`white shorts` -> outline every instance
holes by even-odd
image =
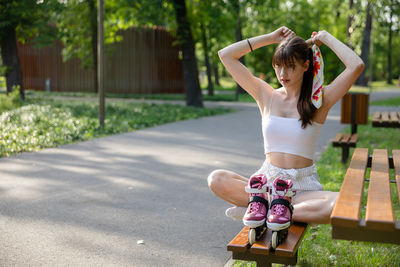
[[[267,185],[272,186],[275,179],[279,177],[284,177],[287,179],[292,179],[293,185],[292,190],[296,191],[296,196],[305,191],[323,191],[323,187],[320,183],[318,174],[314,163],[312,166],[304,168],[296,169],[284,169],[271,165],[269,161],[265,160],[263,164],[259,170],[252,175],[262,174],[266,175],[268,180]]]

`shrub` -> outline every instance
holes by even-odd
[[[20,97],[20,91],[19,86],[13,88],[12,92],[11,92],[7,94],[0,94],[0,114],[4,112],[5,111],[14,109],[22,106],[23,103]]]

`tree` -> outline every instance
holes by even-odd
[[[240,4],[240,0],[230,0],[230,2],[233,8],[235,14],[234,14],[237,20],[237,22],[235,30],[235,41],[237,42],[243,40],[242,29],[242,24],[241,11],[240,13],[241,8]],[[238,100],[239,94],[243,94],[247,92],[238,84],[237,83],[236,94],[235,93],[236,100]],[[245,62],[245,58],[243,57],[238,60],[244,65],[246,65]]]
[[[0,18],[8,18],[0,23],[0,44],[2,61],[4,66],[4,72],[6,79],[7,93],[11,92],[14,87],[19,87],[21,98],[24,99],[24,92],[23,81],[20,63],[18,55],[17,44],[17,39],[24,41],[29,41],[33,43],[37,42],[39,44],[43,41],[49,41],[49,39],[40,35],[55,35],[55,31],[47,29],[53,27],[49,24],[50,12],[51,9],[55,10],[58,1],[42,0],[44,1],[20,0],[9,0],[7,1],[0,1]]]
[[[175,12],[175,16],[177,25],[177,36],[178,42],[181,46],[183,57],[183,61],[184,75],[185,85],[187,96],[186,103],[190,106],[203,107],[202,98],[202,94],[199,81],[198,72],[197,62],[196,58],[193,38],[190,24],[188,20],[185,0],[173,0],[173,4]]]
[[[214,94],[214,89],[212,80],[211,67],[209,56],[209,49],[208,40],[208,36],[206,32],[206,29],[203,23],[201,23],[202,41],[204,53],[204,58],[206,67],[208,83],[208,94],[209,96],[213,96]]]
[[[393,74],[393,65],[392,61],[393,57],[393,35],[399,31],[400,27],[399,23],[400,7],[400,0],[386,0],[381,3],[380,9],[381,9],[380,15],[379,22],[387,31],[388,38],[387,47],[387,84],[392,84]]]
[[[346,30],[347,42],[347,44],[350,48],[351,46],[351,36],[354,30],[353,27],[354,16],[353,11],[354,2],[353,0],[349,0],[349,11]]]
[[[368,2],[366,10],[366,20],[365,25],[362,42],[362,47],[361,58],[366,66],[370,66],[368,64],[368,59],[370,47],[370,40],[372,28],[372,3]],[[367,67],[363,70],[362,74],[359,77],[356,82],[357,85],[367,86],[368,85],[368,81],[365,76],[366,71]]]

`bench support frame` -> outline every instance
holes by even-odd
[[[256,261],[258,267],[259,266],[272,266],[272,263],[275,263],[289,265],[296,265],[297,263],[297,256],[298,252],[296,251],[295,255],[291,257],[285,257],[277,256],[273,254],[269,254],[267,257],[264,255],[257,254],[251,253],[248,251],[244,252],[232,252],[232,259],[236,260],[255,261]]]

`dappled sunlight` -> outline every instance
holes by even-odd
[[[151,181],[146,182],[144,181],[133,180],[131,177],[123,177],[107,176],[103,176],[104,179],[109,181],[109,182],[123,186],[127,186],[129,190],[130,189],[136,188],[134,189],[152,190],[153,185],[150,183]]]
[[[37,199],[46,196],[45,192],[46,188],[53,187],[57,187],[62,185],[62,183],[57,181],[47,180],[46,181],[30,177],[23,177],[15,175],[10,174],[0,180],[0,189],[4,198],[10,198],[15,199],[20,201],[24,201]]]
[[[56,261],[75,263],[73,259],[79,259],[78,265],[92,264],[126,265],[149,262],[156,256],[173,265],[177,262],[172,257],[179,259],[197,258],[207,266],[215,261],[209,254],[209,248],[222,248],[232,226],[238,225],[223,216],[226,204],[216,198],[208,188],[207,177],[212,170],[222,168],[233,170],[247,176],[254,172],[263,161],[262,138],[258,124],[260,117],[257,109],[253,107],[247,111],[251,113],[252,120],[245,120],[233,125],[227,115],[228,122],[221,124],[214,117],[165,125],[145,130],[111,136],[84,142],[47,149],[34,153],[24,153],[0,160],[1,177],[0,182],[0,206],[1,210],[0,225],[13,225],[12,231],[6,227],[0,227],[0,233],[10,245],[0,255],[24,255],[21,260],[33,260],[39,264],[43,263],[39,255],[44,252]],[[220,227],[221,222],[233,224],[216,232],[209,229]],[[202,241],[194,247],[191,240],[202,235]],[[218,220],[209,220],[203,216],[205,212]],[[238,139],[249,138],[253,142],[237,142]],[[155,251],[154,255],[147,253],[150,247]],[[137,240],[144,240],[144,244],[137,244]]]

